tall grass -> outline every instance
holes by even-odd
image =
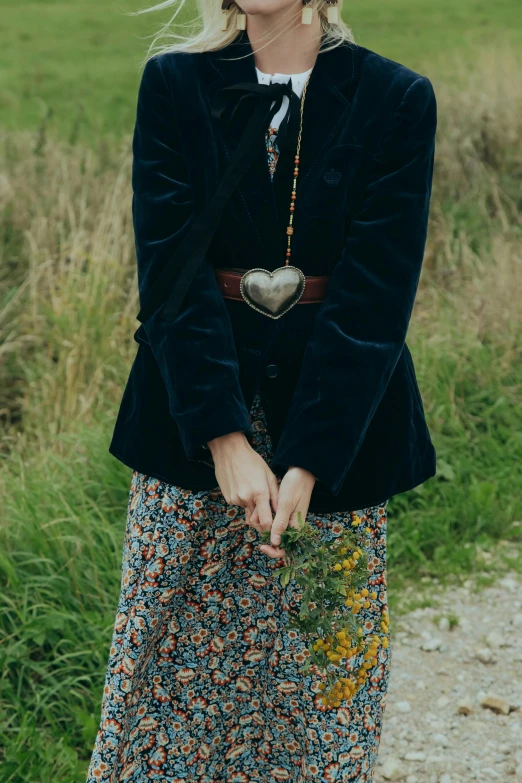
[[[0,633],[0,746],[4,748],[0,777],[3,782],[83,781],[97,724],[102,685],[119,586],[121,550],[130,472],[107,453],[111,429],[135,347],[132,337],[137,302],[130,211],[129,140],[119,149],[80,150],[50,141],[42,134],[4,135],[1,142],[0,210],[0,413],[2,420],[0,451],[0,571],[2,578]],[[439,476],[411,492],[394,498],[390,504],[389,549],[391,577],[424,573],[446,574],[476,568],[472,544],[517,538],[522,489],[518,476],[522,455],[520,412],[522,401],[522,327],[518,308],[522,297],[522,157],[518,140],[522,137],[521,69],[508,53],[485,55],[475,73],[458,73],[459,90],[447,83],[436,84],[440,116],[431,226],[424,271],[409,337],[430,426],[439,456]]]
[[[87,421],[95,411],[106,410],[107,401],[116,399],[132,348],[129,341],[127,356],[120,356],[135,306],[132,232],[130,227],[129,158],[116,149],[112,156],[67,148],[27,134],[2,138],[3,166],[3,219],[0,225],[2,262],[0,329],[3,345],[1,409],[6,422],[23,417],[23,425],[15,430],[42,440],[44,444],[79,420]]]

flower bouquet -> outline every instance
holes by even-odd
[[[368,566],[364,545],[364,536],[371,532],[369,528],[363,528],[360,517],[352,512],[352,525],[333,540],[324,542],[319,529],[302,519],[302,515],[298,513],[298,527],[290,527],[283,533],[280,546],[285,550],[285,565],[273,572],[284,588],[293,579],[302,590],[299,611],[290,615],[288,626],[298,629],[308,642],[308,657],[301,670],[304,675],[315,669],[326,681],[320,684],[323,704],[331,708],[340,707],[343,700],[350,700],[366,681],[373,666],[377,663],[379,647],[388,648],[389,619],[386,611],[380,612],[379,629],[364,635],[358,616],[362,609],[368,609],[377,598],[377,593],[369,591],[367,586],[369,577]],[[263,543],[269,543],[270,531],[262,534]]]

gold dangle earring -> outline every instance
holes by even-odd
[[[222,13],[222,17],[221,30],[226,31],[228,27],[230,14],[231,14],[231,7],[235,4],[235,0],[222,0],[221,9]]]
[[[246,30],[246,15],[244,12],[234,0],[222,0],[221,8],[223,16],[221,27],[221,31],[226,31],[228,28],[231,11],[234,6],[236,7],[238,11],[236,19],[236,26],[238,30]]]
[[[246,20],[246,15],[242,8],[237,4],[238,12],[236,19],[236,26],[237,30],[246,30],[247,21]]]
[[[326,0],[327,6],[327,19],[328,23],[333,24],[339,24],[338,0]]]
[[[312,23],[313,11],[312,4],[313,0],[302,0],[303,5],[301,18],[302,24],[308,24],[308,25]]]

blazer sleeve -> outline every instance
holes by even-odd
[[[160,317],[161,307],[138,328],[141,338],[150,345],[168,394],[170,412],[176,423],[188,459],[212,463],[206,443],[213,438],[235,431],[243,431],[251,441],[252,435],[250,416],[240,387],[238,361],[229,315],[216,281],[212,265],[205,260],[200,266],[176,318],[168,322]],[[133,190],[132,210],[138,269],[139,303],[144,304],[151,286],[161,270],[169,261],[195,217],[192,192],[176,124],[175,105],[158,55],[147,62],[140,84],[133,144],[132,186]]]
[[[332,273],[326,297],[317,314],[313,333],[309,341],[283,433],[279,439],[271,465],[275,472],[293,465],[307,469],[335,495],[339,492],[348,471],[361,445],[370,422],[381,400],[403,348],[418,285],[425,247],[432,182],[437,112],[433,87],[426,77],[418,77],[406,90],[381,139],[361,206],[351,223],[341,257]]]

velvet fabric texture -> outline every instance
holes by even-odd
[[[242,302],[222,299],[214,275],[214,267],[274,269],[284,264],[293,154],[281,154],[271,183],[263,134],[252,150],[253,166],[230,204],[175,320],[165,321],[159,308],[134,334],[139,346],[122,399],[109,451],[121,461],[140,472],[191,490],[212,489],[216,481],[207,441],[239,429],[252,441],[250,406],[259,389],[274,450],[271,468],[281,477],[289,466],[305,467],[317,477],[309,509],[325,512],[379,505],[393,495],[416,486],[435,474],[435,453],[427,426],[411,355],[405,341],[420,275],[426,239],[433,169],[437,104],[429,79],[363,47],[345,44],[318,56],[307,89],[291,261],[307,275],[331,275],[326,300],[318,304],[298,304],[278,320],[269,319]],[[232,44],[217,52],[162,54],[147,62],[140,85],[133,148],[133,212],[141,305],[157,276],[217,186],[244,129],[245,117],[227,125],[210,116],[214,98],[219,89],[238,82],[257,81],[252,49],[245,31]]]

